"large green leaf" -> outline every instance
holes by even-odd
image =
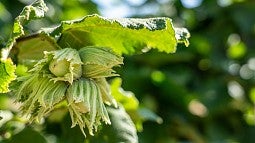
[[[176,33],[172,24],[171,19],[163,17],[159,18],[138,19],[132,18],[110,19],[95,15],[88,15],[81,19],[73,21],[65,21],[61,23],[61,25],[56,28],[53,28],[50,34],[58,39],[58,43],[62,48],[66,47],[70,47],[79,49],[85,46],[91,45],[95,46],[108,47],[113,49],[116,53],[123,54],[131,54],[135,52],[141,51],[145,51],[151,48],[155,48],[162,52],[172,53],[176,51],[176,47],[178,42],[185,42],[187,45],[187,38],[189,37],[189,33],[184,29],[178,29]]]

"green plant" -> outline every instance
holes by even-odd
[[[68,110],[71,117],[72,127],[79,125],[81,131],[85,136],[84,128],[88,128],[89,134],[92,135],[99,129],[102,121],[108,124],[113,124],[113,128],[120,131],[116,133],[118,137],[118,141],[137,142],[136,134],[136,130],[130,118],[124,111],[121,104],[121,100],[116,101],[112,96],[120,96],[115,94],[122,94],[115,91],[111,93],[111,88],[106,78],[118,75],[113,68],[123,64],[123,54],[131,55],[144,52],[154,48],[161,52],[174,53],[178,43],[183,43],[188,46],[189,33],[186,29],[173,27],[171,19],[167,18],[132,19],[133,18],[114,19],[110,19],[95,15],[89,15],[78,20],[64,21],[58,26],[51,28],[46,27],[41,29],[36,32],[31,32],[25,27],[32,19],[42,18],[47,10],[47,8],[43,0],[39,0],[31,5],[25,7],[19,16],[15,19],[12,36],[1,51],[1,58],[0,93],[6,93],[15,94],[16,102],[22,102],[20,110],[24,116],[29,116],[29,123],[35,120],[39,122],[52,112],[58,109],[62,106]],[[17,65],[21,65],[31,70],[23,73],[16,71],[13,62]],[[116,109],[116,111],[109,106],[113,105]],[[122,128],[117,124],[121,124],[126,128]]]

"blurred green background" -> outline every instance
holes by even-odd
[[[35,31],[42,27],[57,25],[62,20],[68,20],[82,17],[88,14],[96,13],[108,17],[156,17],[161,16],[173,18],[174,27],[185,27],[191,32],[190,45],[187,49],[184,45],[179,45],[176,54],[168,54],[162,53],[152,50],[142,55],[126,56],[123,67],[117,71],[122,79],[122,89],[133,92],[140,103],[140,108],[145,108],[154,112],[163,119],[163,123],[155,122],[155,118],[143,122],[143,128],[138,126],[139,132],[138,131],[139,142],[144,143],[228,143],[236,142],[251,143],[255,141],[255,40],[255,0],[121,0],[111,0],[107,1],[99,0],[46,0],[47,6],[50,8],[45,19],[37,20],[28,25],[30,29]],[[7,40],[12,30],[12,24],[14,19],[21,11],[24,6],[34,1],[32,0],[0,0],[0,43],[3,45]],[[41,142],[44,142],[42,134],[49,140],[53,141],[66,135],[66,132],[70,127],[66,118],[63,119],[46,120],[43,125],[33,125],[33,130],[29,128],[17,135],[25,137],[27,131],[30,135],[34,132]],[[5,113],[5,117],[12,119],[7,122],[0,121],[0,140],[7,139],[24,126],[21,119],[13,119],[14,113],[18,111],[10,98],[3,93],[0,97],[0,109]],[[80,136],[74,133],[76,139],[68,142],[79,143]],[[135,115],[131,116],[135,121]],[[36,131],[40,131],[39,135]]]

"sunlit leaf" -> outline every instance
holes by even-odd
[[[137,110],[139,106],[139,102],[138,101],[133,93],[129,91],[125,91],[121,88],[122,80],[119,78],[114,78],[116,79],[112,80],[111,84],[111,88],[112,94],[117,101],[118,102],[122,104],[126,110]]]
[[[81,19],[73,21],[65,21],[59,26],[55,29],[52,29],[51,35],[55,37],[59,38],[58,42],[60,46],[65,47],[71,46],[78,49],[89,45],[93,45],[101,47],[107,47],[111,48],[115,52],[120,54],[124,53],[127,54],[131,54],[137,52],[141,52],[141,50],[145,48],[148,49],[153,48],[157,49],[162,52],[172,53],[176,51],[177,42],[184,42],[187,46],[188,44],[187,38],[189,38],[189,34],[187,30],[179,29],[175,30],[172,24],[171,19],[167,18],[160,18],[138,19],[131,18],[111,19],[106,18],[96,15],[89,15]]]
[[[9,59],[8,59],[4,61],[1,60],[0,63],[0,84],[1,82],[0,87],[0,93],[5,93],[9,91],[8,87],[11,82],[12,81],[16,78],[15,71],[15,65],[13,65],[12,61]]]

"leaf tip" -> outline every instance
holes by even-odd
[[[184,43],[187,48],[189,45],[189,40],[188,39],[190,38],[190,34],[188,30],[185,28],[176,28],[174,29],[175,31],[175,36],[179,44],[180,43]]]

